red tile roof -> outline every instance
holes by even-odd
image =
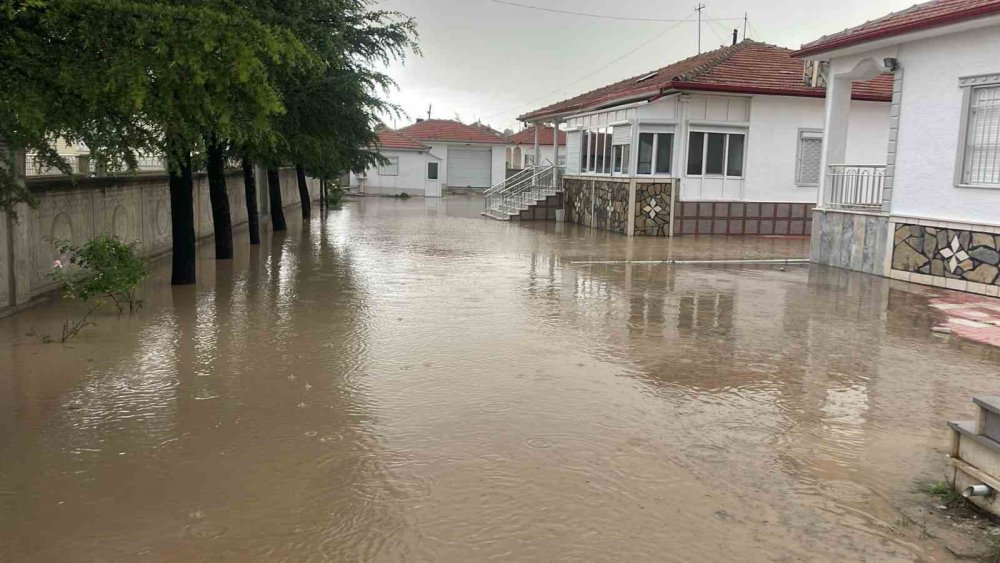
[[[449,120],[432,119],[430,120],[421,120],[411,125],[398,130],[399,133],[420,141],[447,141],[469,143],[484,143],[501,144],[505,143],[503,137],[487,132],[474,125],[466,125],[457,121]]]
[[[620,100],[638,101],[652,99],[669,90],[691,90],[824,98],[826,88],[809,86],[804,82],[803,61],[793,58],[792,50],[750,40],[744,40],[737,44],[697,55],[654,71],[639,75],[523,115],[519,120],[529,120],[596,108],[613,106]],[[891,101],[892,76],[886,75],[864,82],[855,82],[852,96],[858,100]]]
[[[924,29],[955,23],[963,20],[1000,13],[1000,0],[933,0],[885,16],[822,38],[804,45],[795,55],[800,57]]]
[[[416,150],[425,150],[430,148],[427,146],[409,137],[391,129],[383,128],[378,132],[379,140],[379,144],[380,148],[393,149]]]
[[[511,144],[529,144],[533,145],[535,140],[535,129],[540,126],[533,126],[511,135],[507,137],[507,142]],[[539,144],[549,146],[553,145],[553,127],[547,126],[539,129]],[[560,130],[559,135],[559,145],[566,145],[566,132]]]

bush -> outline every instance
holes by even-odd
[[[139,284],[150,274],[146,261],[137,254],[135,244],[127,244],[111,236],[99,236],[80,246],[75,246],[66,241],[56,241],[56,250],[66,259],[55,261],[50,277],[63,285],[65,298],[92,303],[86,313],[78,321],[67,321],[63,328],[62,342],[65,342],[91,323],[88,318],[99,308],[109,301],[115,305],[120,315],[125,309],[134,310],[142,305],[135,295]]]

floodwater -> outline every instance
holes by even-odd
[[[57,299],[0,321],[0,560],[374,560],[947,560],[943,543],[906,524],[901,514],[920,500],[918,486],[944,477],[947,420],[972,418],[971,395],[1000,392],[1000,356],[991,348],[933,334],[928,330],[941,317],[927,304],[931,290],[819,266],[715,266],[585,264],[594,260],[803,257],[809,242],[795,238],[634,239],[560,223],[506,224],[479,218],[480,198],[435,200],[361,199],[272,237],[257,251],[240,239],[235,261],[216,265],[204,245],[197,287],[170,288],[163,260],[143,293],[147,306],[134,316],[106,313],[69,345],[41,343],[41,335],[57,335],[69,309]]]

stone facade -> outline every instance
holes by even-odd
[[[104,177],[78,179],[74,185],[64,176],[29,181],[28,185],[38,198],[37,208],[19,207],[17,220],[0,215],[0,315],[11,305],[20,305],[55,288],[48,275],[56,255],[52,241],[65,239],[78,245],[102,233],[112,234],[125,241],[138,243],[142,254],[150,258],[171,250],[171,222],[168,178],[161,174],[143,174],[129,177]],[[207,178],[203,173],[195,176],[195,231],[200,239],[214,234]],[[247,220],[242,170],[226,173],[233,225],[243,225]],[[299,196],[294,169],[283,169],[281,173],[282,198],[286,207],[298,206]],[[258,205],[262,225],[269,224],[269,203],[264,170],[257,172]],[[310,190],[313,198],[318,197],[318,181],[310,179]]]
[[[622,180],[601,178],[597,179],[565,178],[563,184],[565,198],[566,220],[581,225],[608,230],[622,234],[627,234],[628,230],[630,183],[626,178]]]
[[[886,275],[884,260],[886,255],[886,242],[889,229],[888,217],[880,214],[816,210],[813,215],[810,251],[810,261],[831,266],[877,275]]]
[[[891,266],[893,272],[916,274],[906,279],[912,281],[995,295],[1000,287],[1000,233],[909,223],[895,223],[893,232]]]
[[[673,185],[670,181],[662,183],[637,183],[634,216],[634,228],[633,232],[635,236],[670,236],[673,189]]]

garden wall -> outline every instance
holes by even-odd
[[[28,185],[38,198],[38,206],[32,209],[24,205],[19,206],[17,219],[0,216],[0,316],[9,310],[55,288],[48,275],[56,255],[52,241],[67,240],[79,245],[100,234],[111,234],[127,242],[137,242],[143,256],[152,257],[171,251],[171,225],[168,177],[163,174],[142,174],[133,176],[82,178],[73,183],[66,177],[37,178],[28,180]],[[201,239],[214,235],[207,176],[199,173],[195,178],[195,228],[197,237]],[[242,170],[233,170],[226,174],[233,226],[246,224],[247,218]],[[281,173],[282,201],[286,208],[299,206],[299,196],[294,169],[282,169]],[[258,202],[262,225],[270,224],[269,205],[265,170],[259,168],[256,173]],[[312,199],[319,198],[319,181],[308,179]]]

